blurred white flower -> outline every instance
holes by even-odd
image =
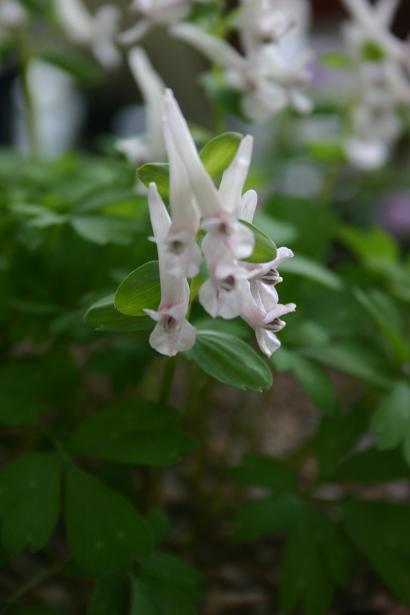
[[[191,24],[180,24],[171,28],[174,35],[192,45],[212,61],[225,69],[225,82],[232,88],[242,93],[242,106],[244,112],[250,119],[264,121],[288,105],[300,111],[305,113],[311,109],[311,103],[302,90],[310,78],[307,66],[312,54],[305,50],[304,36],[306,5],[305,0],[297,0],[277,3],[261,0],[244,0],[238,20],[239,33],[243,55],[226,42]]]
[[[343,0],[351,15],[351,20],[344,26],[344,34],[348,48],[355,58],[357,69],[357,98],[351,112],[349,135],[344,139],[344,149],[350,163],[357,168],[368,171],[376,170],[386,163],[396,142],[402,132],[402,122],[399,112],[399,105],[410,106],[410,81],[406,63],[408,59],[408,48],[406,43],[397,38],[390,30],[400,0],[380,0],[374,5],[365,0]]]
[[[160,77],[151,64],[147,55],[143,49],[139,47],[129,50],[128,61],[133,75],[142,94],[145,103],[146,125],[146,130],[143,136],[120,139],[116,145],[117,149],[125,155],[131,162],[137,166],[142,163],[154,160],[158,161],[164,159],[165,148],[162,125],[162,100],[165,87]]]
[[[193,0],[133,0],[132,7],[141,17],[135,26],[120,34],[119,39],[121,43],[126,45],[133,44],[141,39],[152,27],[160,25],[167,26],[177,23],[185,18],[190,12]]]
[[[146,309],[146,314],[157,323],[149,339],[151,346],[160,353],[169,356],[173,356],[182,351],[188,350],[194,345],[196,335],[195,328],[185,319],[188,311],[190,291],[188,283],[185,277],[172,275],[166,265],[167,255],[164,250],[163,245],[171,225],[170,217],[154,183],[151,183],[148,191],[150,217],[158,252],[161,292],[161,301],[157,311]]]
[[[90,47],[97,60],[106,68],[113,68],[117,66],[121,63],[121,55],[115,43],[119,28],[119,24],[120,12],[118,7],[109,4],[99,7],[94,15],[91,14],[81,0],[54,0],[55,10],[61,26],[65,31],[68,37],[77,44]]]
[[[13,30],[20,28],[25,25],[28,19],[28,14],[26,10],[18,0],[0,0],[0,42],[8,37]]]

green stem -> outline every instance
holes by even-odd
[[[9,611],[9,609],[28,593],[35,589],[63,570],[66,564],[66,562],[60,563],[51,568],[36,575],[26,583],[20,587],[17,591],[8,598],[5,606],[0,610],[0,615],[3,615]]]
[[[163,377],[161,385],[159,397],[158,402],[161,404],[167,404],[171,391],[177,365],[177,357],[172,357],[166,361]]]

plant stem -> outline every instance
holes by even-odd
[[[177,365],[177,357],[172,357],[166,361],[163,377],[161,385],[159,397],[158,402],[161,404],[167,404],[171,391],[175,373]]]
[[[5,606],[0,610],[0,615],[3,615],[15,604],[23,597],[30,592],[57,574],[62,571],[66,564],[66,562],[60,563],[51,568],[36,575],[26,583],[20,587],[17,591],[8,598]]]

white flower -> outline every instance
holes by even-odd
[[[169,230],[171,223],[166,207],[160,197],[155,184],[151,182],[148,193],[150,216],[155,239],[157,243],[161,290],[161,301],[157,311],[146,309],[145,312],[157,323],[150,337],[150,345],[160,353],[169,356],[173,356],[182,351],[188,350],[194,345],[196,334],[195,329],[185,318],[188,311],[190,291],[186,278],[170,274],[166,265],[166,254],[163,248],[163,242]]]
[[[118,32],[120,12],[118,8],[113,5],[104,5],[98,8],[94,16],[91,14],[81,0],[54,0],[54,4],[57,16],[61,25],[71,40],[80,45],[89,46],[97,59],[105,68],[112,68],[118,66],[121,61],[121,56],[114,42]]]
[[[117,142],[116,146],[118,150],[125,154],[130,161],[137,166],[142,163],[154,160],[160,160],[164,159],[165,149],[162,126],[162,100],[165,87],[161,79],[152,66],[145,51],[141,47],[137,47],[130,50],[128,56],[129,64],[134,77],[144,98],[146,114],[146,131],[144,136],[121,139]]]
[[[138,12],[142,17],[134,26],[120,35],[119,39],[121,43],[126,45],[135,43],[141,39],[153,26],[162,25],[171,25],[177,23],[185,18],[189,13],[191,8],[192,0],[134,0],[131,7]]]
[[[25,8],[16,0],[0,0],[0,42],[4,39],[6,39],[13,30],[20,28],[25,25],[28,19],[28,14]]]
[[[295,311],[296,305],[292,303],[284,305],[277,302],[273,296],[261,296],[258,290],[252,289],[249,282],[243,285],[242,290],[242,309],[241,316],[255,331],[256,339],[261,350],[265,355],[270,356],[281,346],[280,342],[276,335],[281,330],[285,327],[285,322],[280,318],[286,314]]]
[[[173,34],[196,48],[212,61],[225,69],[225,81],[232,88],[242,93],[242,105],[244,113],[252,119],[264,121],[288,105],[304,112],[311,110],[311,104],[302,91],[309,78],[307,66],[311,54],[305,51],[301,32],[304,19],[297,15],[296,6],[307,8],[304,0],[283,2],[278,7],[275,3],[264,0],[245,0],[238,20],[239,32],[243,55],[226,42],[191,24],[181,24],[172,28]]]

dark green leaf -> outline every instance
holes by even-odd
[[[80,470],[74,466],[70,466],[67,470],[66,496],[65,501],[65,517],[68,545],[74,560],[84,573],[97,576],[121,574],[129,568],[136,557],[149,552],[153,544],[153,536],[149,524],[123,496],[105,485],[97,478]]]
[[[410,507],[402,504],[377,501],[362,502],[353,500],[339,504],[343,513],[346,526],[354,542],[358,548],[365,556],[371,566],[398,599],[404,603],[410,606]]]
[[[275,259],[277,251],[276,246],[272,239],[262,231],[249,222],[241,221],[241,223],[252,231],[255,239],[255,243],[253,251],[251,255],[246,262],[259,263],[269,262]]]
[[[363,43],[361,51],[363,59],[370,62],[382,62],[385,58],[385,53],[383,48],[377,43],[374,41],[370,40]]]
[[[226,384],[245,390],[249,389],[258,391],[270,388],[272,384],[272,373],[266,362],[247,344],[241,340],[231,335],[216,331],[208,330],[198,330],[195,346],[186,353],[203,371],[212,377]]]
[[[382,449],[388,449],[393,448],[402,444],[404,455],[410,466],[410,385],[405,381],[394,384],[390,392],[385,396],[381,400],[372,421],[372,427],[377,436],[378,446]]]
[[[117,290],[114,300],[116,308],[125,315],[132,316],[145,316],[144,309],[158,309],[161,298],[158,261],[151,261],[139,267],[131,273],[128,276],[121,284]]]
[[[269,488],[276,492],[296,490],[296,478],[292,470],[283,461],[270,457],[262,455],[245,455],[244,459],[241,465],[230,470],[230,475],[237,481],[250,485]]]
[[[97,581],[96,585],[87,605],[86,615],[123,615],[127,612],[128,602],[128,583],[127,579],[119,578],[110,579],[104,578],[103,580]]]
[[[39,416],[46,408],[44,401],[45,384],[37,362],[33,361],[16,361],[0,367],[0,423],[7,426],[24,425],[30,425],[35,424]]]
[[[1,535],[1,542],[6,549],[14,553],[29,548],[34,552],[43,548],[47,543],[53,531],[57,521],[60,505],[60,484],[61,464],[59,458],[55,454],[39,453],[33,453],[18,458],[3,467],[0,471],[0,516],[2,520]]]
[[[54,50],[45,50],[41,52],[40,56],[42,60],[57,67],[70,74],[77,79],[85,83],[94,83],[103,78],[104,74],[101,68],[95,63],[86,57],[73,51],[69,51],[65,50],[64,52],[52,49]]]
[[[106,245],[110,243],[118,245],[128,245],[132,240],[138,227],[126,218],[122,219],[114,216],[91,215],[87,216],[83,215],[70,218],[70,223],[73,228],[82,238],[99,245]]]
[[[23,605],[10,610],[10,615],[62,615],[62,613],[53,609],[49,608],[45,606],[37,605]]]
[[[292,522],[292,520],[300,514],[301,502],[298,497],[292,494],[283,494],[251,502],[242,506],[236,514],[234,520],[234,538],[241,541],[252,540],[276,534],[279,531],[285,530]]]
[[[147,317],[140,317],[128,316],[118,311],[114,304],[114,295],[110,295],[101,299],[89,307],[84,317],[85,322],[90,326],[100,331],[117,332],[132,332],[148,330],[153,327],[153,321]]]
[[[343,461],[333,474],[332,479],[338,482],[349,482],[378,483],[410,478],[410,469],[398,451],[381,452],[374,448],[369,448],[352,455]]]
[[[78,426],[71,439],[71,446],[74,451],[88,456],[120,463],[157,466],[175,463],[192,447],[192,441],[178,426],[176,414],[174,410],[140,399],[120,402],[90,415]]]

